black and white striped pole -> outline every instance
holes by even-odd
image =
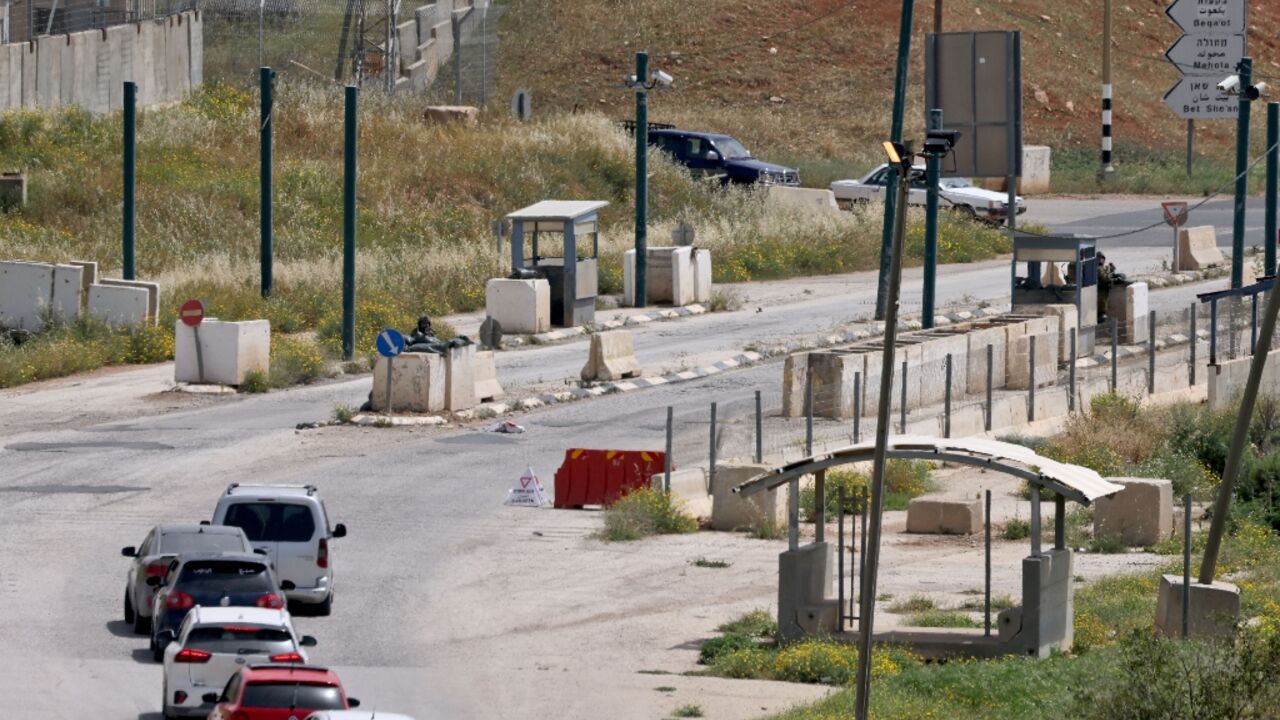
[[[1102,117],[1102,141],[1101,168],[1100,173],[1103,178],[1108,177],[1114,173],[1112,158],[1112,58],[1111,50],[1112,36],[1112,0],[1105,0],[1104,5],[1103,38],[1104,47],[1103,52]]]

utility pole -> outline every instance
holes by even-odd
[[[357,108],[359,89],[354,84],[345,87],[344,130],[343,221],[343,315],[342,338],[343,359],[349,361],[354,357],[356,286],[356,208],[358,115]]]
[[[1267,146],[1264,251],[1264,275],[1273,277],[1276,273],[1277,227],[1277,210],[1278,174],[1280,174],[1280,149],[1277,145],[1280,141],[1280,102],[1267,102]]]
[[[1251,100],[1248,91],[1252,84],[1252,59],[1246,56],[1241,58],[1238,68],[1239,82],[1240,87],[1237,126],[1236,159],[1236,170],[1232,248],[1231,288],[1241,288],[1243,281],[1244,241],[1248,180],[1247,176],[1248,164]]]
[[[1102,97],[1102,145],[1100,177],[1105,180],[1114,173],[1112,157],[1112,32],[1113,0],[1104,0],[1103,39],[1103,74]]]
[[[136,107],[137,85],[132,81],[125,81],[123,89],[123,160],[122,277],[126,280],[135,280],[136,186]]]
[[[943,24],[943,4],[944,0],[934,0],[934,15],[933,32],[937,34],[942,32]]]
[[[901,143],[905,110],[907,75],[909,66],[911,34],[914,6],[914,0],[903,0],[895,79],[895,91],[890,138],[891,142]],[[884,319],[888,297],[888,276],[890,272],[896,197],[886,192],[875,319]],[[894,186],[897,179],[897,171],[891,162],[886,188]],[[904,172],[910,174],[911,158],[907,158]]]
[[[927,190],[922,303],[922,326],[927,329],[934,327],[938,228],[939,181],[940,177],[941,156],[929,152],[926,146],[926,180]],[[939,131],[943,129],[943,111],[938,109],[930,109],[928,131]]]
[[[647,184],[648,111],[646,82],[649,74],[647,52],[636,52],[635,94],[635,158],[636,174],[634,243],[635,247],[634,307],[641,308],[647,305]]]
[[[260,67],[260,268],[260,286],[262,298],[270,297],[273,284],[273,178],[272,174],[273,156],[273,89],[275,74],[271,67]]]
[[[887,459],[887,439],[889,432],[896,337],[909,178],[913,157],[911,149],[899,143],[885,143],[891,166],[900,166],[896,189],[898,209],[893,219],[893,238],[886,300],[879,402],[877,418],[868,532],[864,550],[865,564],[860,593],[860,620],[858,665],[856,679],[856,720],[867,720],[869,709],[870,672],[879,556]]]

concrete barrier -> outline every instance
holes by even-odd
[[[1119,288],[1113,289],[1108,298],[1107,315],[1116,319],[1119,336],[1118,341],[1123,344],[1137,344],[1145,342],[1149,333],[1148,302],[1148,285],[1144,282],[1138,282]]]
[[[698,467],[671,471],[670,493],[684,505],[684,509],[696,518],[709,518],[713,512],[713,503],[708,486],[705,469]],[[661,473],[651,476],[651,487],[659,489],[663,489],[665,481],[665,474]]]
[[[646,271],[646,302],[670,304],[674,306],[684,306],[698,301],[698,271],[694,263],[694,252],[691,246],[648,247]],[[635,250],[628,250],[623,253],[624,277],[623,302],[625,306],[635,306]],[[710,296],[710,257],[707,253],[705,274],[706,282],[705,293],[708,300]]]
[[[771,185],[768,189],[767,197],[770,202],[782,207],[807,209],[833,213],[841,211],[834,194],[830,189],[818,189]]]
[[[550,331],[550,291],[548,282],[542,278],[525,280],[519,279],[493,278],[486,285],[486,314],[498,321],[504,333],[513,334],[534,334]]]
[[[97,284],[104,285],[138,288],[144,290],[147,294],[147,316],[149,321],[158,322],[159,312],[160,284],[155,282],[117,279],[100,279]]]
[[[1221,409],[1233,403],[1244,390],[1250,369],[1252,357],[1242,357],[1234,360],[1219,361],[1219,365],[1208,365],[1208,402],[1211,409]],[[1268,355],[1258,391],[1260,395],[1280,395],[1280,350],[1273,350]]]
[[[396,357],[391,369],[392,410],[396,412],[430,413],[444,411],[446,399],[446,373],[444,356],[434,353],[423,353],[407,352]],[[371,404],[373,411],[386,412],[387,371],[386,358],[379,356],[374,367]]]
[[[592,334],[590,344],[589,357],[581,372],[581,379],[588,382],[599,381],[612,381],[640,376],[641,369],[634,355],[631,332],[626,330],[616,330],[607,332]]]
[[[907,512],[906,532],[911,533],[934,534],[973,534],[982,531],[984,523],[984,513],[982,501],[978,499],[966,500],[915,498],[910,501]]]
[[[425,121],[432,124],[439,124],[458,123],[472,127],[478,123],[479,113],[478,108],[469,106],[430,106],[424,109],[423,116]]]
[[[154,322],[149,312],[149,292],[142,288],[98,284],[90,287],[87,309],[88,313],[109,325],[117,327],[133,327]]]
[[[43,314],[52,302],[54,266],[49,264],[19,261],[0,262],[0,326],[38,332],[44,325]]]
[[[713,285],[711,250],[703,248],[695,248],[693,255],[694,293],[694,302],[706,304],[711,301]]]
[[[1078,331],[1079,314],[1074,304],[1032,304],[1028,305],[1013,305],[1012,313],[1024,315],[1052,316],[1058,318],[1058,354],[1060,359],[1067,359],[1070,355],[1070,339],[1072,331]],[[1078,354],[1083,355],[1084,351],[1077,347]]]
[[[481,402],[491,402],[503,397],[505,393],[497,378],[496,363],[494,351],[476,351],[475,356],[474,375],[476,399]]]
[[[1191,592],[1188,622],[1188,636],[1203,638],[1228,638],[1233,635],[1240,613],[1240,589],[1232,583],[1218,581],[1208,585],[1195,582],[1191,585]],[[1174,575],[1163,575],[1158,590],[1156,620],[1156,631],[1167,637],[1182,638],[1182,598],[1185,590],[1182,577]]]
[[[84,270],[81,275],[81,293],[80,306],[82,310],[87,307],[89,289],[92,285],[97,284],[98,276],[98,263],[93,261],[80,261],[72,260],[68,264],[80,267]]]
[[[474,407],[477,403],[475,391],[475,358],[477,350],[476,345],[465,345],[465,346],[449,348],[445,356],[445,409],[451,412],[456,412]]]
[[[1107,478],[1109,482],[1123,485],[1125,489],[1114,495],[1097,499],[1094,508],[1094,536],[1100,538],[1114,538],[1131,547],[1150,547],[1169,537],[1173,530],[1173,503],[1172,484],[1168,480],[1144,478]]]
[[[1030,388],[1030,373],[1032,359],[1030,355],[1032,338],[1035,338],[1035,377],[1036,387],[1043,387],[1056,384],[1058,375],[1058,338],[1056,332],[1023,335],[1013,339],[1008,356],[1008,365],[1006,371],[1006,389],[1023,390]]]
[[[1225,258],[1217,245],[1215,228],[1211,226],[1199,226],[1181,229],[1178,234],[1179,251],[1178,256],[1178,270],[1185,270],[1194,271],[1224,264]]]
[[[1051,186],[1051,147],[1027,145],[1023,147],[1023,162],[1022,173],[1017,182],[1017,193],[1027,195],[1049,193]],[[1005,178],[986,178],[980,184],[984,189],[1000,192],[1007,192],[1007,182]]]
[[[175,381],[182,383],[207,383],[237,386],[243,383],[247,373],[252,370],[270,372],[270,325],[268,320],[258,320],[234,322],[207,318],[199,325],[200,357],[196,351],[196,331],[180,321],[175,321]],[[137,294],[143,292],[135,288],[107,288],[112,291]]]
[[[769,465],[745,463],[719,463],[711,480],[712,507],[711,525],[714,530],[729,531],[749,528],[764,523],[785,524],[787,515],[786,487],[762,492],[746,497],[732,492],[733,488],[760,474],[773,469]]]
[[[54,316],[64,322],[72,321],[85,309],[87,297],[84,291],[84,283],[85,271],[83,267],[70,264],[59,264],[53,266],[53,282],[50,308]]]

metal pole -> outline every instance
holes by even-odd
[[[1184,513],[1183,589],[1182,594],[1182,622],[1181,626],[1183,640],[1189,636],[1189,611],[1192,536],[1192,496],[1190,492],[1183,497]]]
[[[1069,396],[1068,401],[1069,411],[1075,411],[1076,381],[1076,367],[1078,351],[1077,346],[1077,328],[1072,328],[1070,332],[1070,339],[1069,382]]]
[[[203,356],[203,351],[199,331],[199,324],[192,327],[196,354],[198,381],[201,385],[205,382],[205,378]]]
[[[354,355],[355,332],[356,260],[356,202],[358,117],[357,113],[358,87],[349,84],[345,89],[344,136],[343,232],[344,244],[343,269],[343,317],[342,340],[343,358],[350,361]]]
[[[945,358],[944,412],[944,438],[951,438],[951,412],[952,378],[952,354],[948,353]]]
[[[636,174],[634,243],[635,247],[634,307],[645,307],[647,300],[647,211],[648,185],[647,180],[648,116],[647,92],[645,88],[649,73],[647,52],[636,52],[636,60],[635,155]]]
[[[1256,353],[1257,341],[1257,314],[1258,296],[1255,292],[1251,297],[1250,349],[1250,355]]]
[[[811,373],[806,373],[805,391],[806,445],[806,456],[812,456],[813,452],[813,421],[814,413],[813,390],[811,377]]]
[[[388,418],[393,414],[392,407],[392,381],[393,383],[392,369],[394,357],[387,357],[386,395],[386,406]]]
[[[1236,151],[1236,172],[1234,204],[1234,218],[1232,238],[1232,255],[1231,288],[1240,288],[1243,284],[1243,272],[1246,208],[1246,202],[1248,190],[1248,165],[1251,101],[1244,92],[1252,83],[1252,61],[1250,57],[1244,57],[1239,61],[1238,72],[1241,91],[1239,96]]]
[[[460,37],[461,39],[461,19],[456,15],[451,16],[452,24],[452,35],[455,40],[454,55],[453,59],[454,63],[454,97],[456,105],[461,105],[463,101],[462,94],[462,59]]]
[[[1187,119],[1186,164],[1187,174],[1189,178],[1193,174],[1195,138],[1195,124],[1193,119]]]
[[[1111,361],[1110,392],[1117,392],[1118,368],[1118,330],[1116,318],[1111,318]]]
[[[903,360],[901,370],[902,377],[901,390],[900,415],[900,434],[906,434],[907,430],[907,403],[908,399],[907,392],[907,388],[908,360]]]
[[[716,439],[717,433],[717,403],[713,401],[710,407],[710,435],[709,462],[708,481],[712,483],[716,467],[717,455]]]
[[[860,443],[860,420],[863,408],[861,401],[862,397],[861,376],[861,372],[855,372],[854,381],[853,416],[853,440],[855,444]]]
[[[939,186],[941,158],[933,154],[926,156],[926,181],[927,189],[923,269],[922,326],[927,329],[934,328],[936,271],[937,259]],[[933,109],[929,111],[929,130],[943,130],[943,114],[941,110]]]
[[[793,551],[797,550],[799,546],[799,479],[794,479],[788,485],[788,550]]]
[[[934,33],[941,33],[943,25],[943,0],[934,0]]]
[[[992,574],[991,551],[991,517],[992,495],[990,490],[985,490],[984,555],[985,568],[984,575],[984,616],[985,636],[991,636],[991,578]]]
[[[399,72],[396,48],[398,37],[396,30],[397,20],[395,9],[395,0],[386,0],[386,31],[384,65],[386,91],[389,96],[394,95],[396,82]],[[461,104],[460,90],[461,82],[461,20],[456,23],[457,29],[454,33],[455,45],[453,49],[455,62],[456,85],[458,96],[457,104]]]
[[[763,439],[762,416],[762,400],[761,391],[755,390],[755,460],[758,464],[763,462]]]
[[[993,344],[988,344],[986,350],[986,406],[984,430],[988,432],[992,431],[993,417]]]
[[[815,544],[825,543],[826,504],[825,499],[825,470],[819,470],[815,475],[815,533],[814,540]]]
[[[264,12],[265,0],[259,0],[258,55],[258,65],[261,67],[265,65],[264,60]]]
[[[1030,523],[1030,534],[1032,557],[1039,557],[1041,554],[1041,532],[1042,528],[1041,517],[1041,494],[1039,485],[1031,484],[1030,489],[1031,512]]]
[[[1236,479],[1240,471],[1250,423],[1254,410],[1262,375],[1269,353],[1263,352],[1252,355],[1248,379],[1243,393],[1217,499],[1213,506],[1212,522],[1206,543],[1205,558],[1201,565],[1200,582],[1206,584],[1213,582],[1221,539],[1225,528]],[[1265,348],[1270,348],[1275,330],[1277,315],[1280,310],[1280,292],[1271,291],[1268,295],[1259,337],[1259,344]]]
[[[1054,499],[1055,505],[1055,550],[1061,550],[1065,549],[1065,497],[1060,494],[1056,494]]]
[[[890,139],[894,142],[901,142],[904,121],[914,4],[914,0],[903,0],[897,53]],[[875,320],[885,319],[888,297],[888,276],[891,271],[891,258],[895,212],[897,197],[889,189],[897,185],[898,168],[891,163],[887,177],[884,215]],[[860,700],[859,705],[858,720],[866,720],[866,711]]]
[[[866,550],[869,519],[869,491],[864,488],[861,494],[861,541],[859,547],[859,567],[858,571],[859,589],[859,603],[861,603],[861,584],[865,578],[866,558]],[[859,622],[858,627],[860,633],[862,629],[862,616],[860,610],[858,617]]]
[[[1156,312],[1150,310],[1148,320],[1148,394],[1153,395],[1155,391],[1156,340]]]
[[[671,486],[671,478],[673,435],[673,407],[668,405],[667,409],[665,433],[664,481],[664,491],[670,494]]]
[[[1210,301],[1210,321],[1211,325],[1210,330],[1210,365],[1216,365],[1217,325],[1217,299]]]
[[[1277,211],[1278,178],[1280,179],[1280,118],[1280,102],[1267,102],[1267,126],[1266,141],[1267,153],[1266,176],[1264,248],[1264,276],[1272,276],[1276,275]]]
[[[1192,302],[1190,306],[1189,321],[1190,354],[1189,363],[1189,385],[1193,387],[1196,383],[1196,374],[1197,370],[1196,365],[1197,345],[1196,316],[1197,310],[1196,303]]]
[[[1017,228],[1017,191],[1019,172],[1021,164],[1019,155],[1022,151],[1020,130],[1021,118],[1019,111],[1020,99],[1016,93],[1008,92],[1005,98],[1005,117],[1016,124],[1008,128],[1006,135],[1006,150],[1009,165],[1006,180],[1006,213],[1007,227],[1011,233]],[[1006,87],[1014,87],[1018,77],[1020,59],[1018,46],[1011,42],[1007,46],[1006,69]],[[1037,272],[1028,274],[1033,276],[1038,286],[1040,276],[1038,262],[1032,266],[1037,268]]]
[[[838,569],[837,582],[839,617],[839,630],[844,631],[847,617],[846,611],[844,591],[845,564],[844,555],[845,548],[844,533],[845,507],[845,488],[842,484],[838,489],[837,495],[838,501],[837,515],[838,519],[837,526],[837,559]]]
[[[1028,406],[1027,413],[1029,422],[1035,422],[1036,362],[1036,344],[1037,338],[1034,334],[1029,337],[1029,356],[1028,360],[1029,364],[1028,370],[1029,374],[1028,391]]]
[[[1113,14],[1112,0],[1104,0],[1103,37],[1102,121],[1102,130],[1101,177],[1105,179],[1115,172],[1112,163],[1112,21]]]
[[[136,108],[137,84],[127,80],[124,84],[123,115],[123,218],[122,238],[123,244],[122,277],[126,280],[135,280],[136,190]],[[28,8],[33,4],[28,0]]]
[[[883,509],[894,357],[897,329],[903,248],[905,237],[908,173],[903,173],[897,184],[897,206],[900,210],[894,214],[894,236],[892,244],[885,309],[881,381],[877,419],[872,481],[869,536],[867,543],[866,574],[862,581],[858,666],[856,677],[856,720],[867,720],[869,710],[870,670],[874,624],[876,587]],[[909,41],[911,0],[905,0],[905,33]],[[909,169],[912,154],[908,147],[904,160]],[[901,75],[905,76],[905,57],[900,63]]]
[[[261,296],[266,298],[271,296],[273,282],[273,191],[272,187],[273,175],[273,88],[275,73],[270,67],[260,67],[260,74],[260,274]]]

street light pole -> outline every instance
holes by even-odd
[[[935,153],[926,153],[926,181],[927,187],[922,304],[922,326],[927,329],[934,327],[938,229],[939,182],[941,157]],[[932,108],[929,112],[929,131],[939,131],[943,129],[943,111]]]
[[[647,189],[648,106],[647,102],[648,52],[636,52],[635,92],[636,102],[635,118],[636,166],[634,307],[646,307],[647,271]]]
[[[914,4],[914,0],[903,0],[895,79],[895,93],[892,114],[890,141],[901,143],[904,119]],[[891,262],[892,227],[895,215],[896,196],[886,193],[875,319],[884,319],[888,297],[888,278]],[[897,171],[891,163],[888,175],[888,185],[892,186],[897,180]],[[910,173],[910,158],[908,158],[905,173]]]

